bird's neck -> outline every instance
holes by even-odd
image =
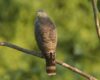
[[[47,17],[40,17],[39,19],[41,23],[46,23],[50,22],[50,19]]]

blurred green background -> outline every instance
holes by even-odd
[[[97,36],[96,30],[94,22],[93,12],[92,9],[91,0],[0,0],[0,42],[5,41],[13,43],[22,47],[25,48],[32,50],[39,51],[39,50],[36,43],[34,35],[34,20],[36,15],[36,11],[39,9],[44,9],[53,20],[55,23],[57,27],[58,35],[57,58],[58,59],[70,64],[80,69],[85,72],[90,74],[100,79],[100,45],[99,40]],[[0,46],[0,80],[86,80],[86,79],[79,75],[61,66],[57,65],[57,75],[53,77],[48,77],[45,71],[45,64],[44,60],[41,59],[31,55],[25,54],[16,50],[9,48]],[[99,0],[98,4],[98,8],[100,11],[100,7]]]

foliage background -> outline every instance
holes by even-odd
[[[57,57],[57,59],[61,60],[74,66],[100,79],[100,48],[99,41],[97,36],[94,22],[93,17],[93,13],[91,4],[91,0],[41,0],[0,0],[0,41],[5,41],[13,43],[25,48],[27,48],[33,50],[39,50],[36,43],[34,36],[34,22],[36,11],[39,9],[44,9],[54,21],[57,27],[58,35]],[[5,47],[0,46],[0,80],[67,80],[84,80],[86,79],[77,74],[73,72],[58,65],[57,66],[57,75],[53,77],[48,77],[45,71],[45,64],[44,60],[41,59],[12,49]],[[100,11],[100,5],[99,3],[100,1],[98,0],[98,8]]]

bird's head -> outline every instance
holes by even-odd
[[[47,13],[42,10],[38,10],[37,12],[37,16],[41,18],[45,18],[48,17]]]

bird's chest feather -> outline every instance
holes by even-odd
[[[48,20],[42,20],[44,21],[38,20],[37,23],[36,29],[35,32],[36,30],[36,35],[37,41],[41,49],[41,46],[43,50],[52,51],[50,50],[55,49],[56,45],[56,41],[57,43],[56,38],[56,32],[55,27],[52,22],[51,22]],[[41,45],[40,46],[40,44],[41,44]]]
[[[42,25],[40,28],[40,35],[44,42],[48,42],[51,41],[52,36],[52,32],[51,28],[46,25]]]

